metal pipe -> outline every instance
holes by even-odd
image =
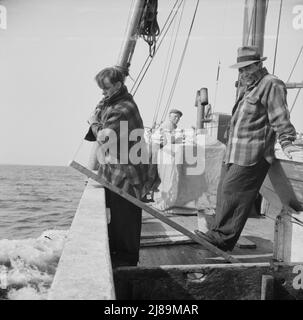
[[[261,56],[263,56],[264,46],[264,34],[265,30],[266,10],[266,0],[257,0],[256,3],[256,18],[255,37],[255,45],[259,48],[259,52]]]
[[[198,91],[197,92],[196,100],[197,114],[197,122],[196,126],[197,130],[204,129],[205,111],[205,107],[208,103],[208,89],[206,88],[202,88]]]

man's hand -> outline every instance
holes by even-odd
[[[98,123],[99,121],[98,115],[100,110],[99,109],[95,109],[92,114],[88,120],[88,122],[91,126],[94,123]]]
[[[96,139],[99,144],[105,143],[104,142],[104,131],[100,130],[99,130],[97,134],[97,135]]]
[[[289,145],[284,148],[283,149],[284,154],[290,159],[292,159],[292,157],[291,153],[296,152],[303,151],[303,149],[291,144]]]

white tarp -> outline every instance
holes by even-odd
[[[195,147],[194,154],[196,154],[198,164],[192,164],[187,160],[192,160],[189,155],[192,153],[194,143],[188,142],[177,144],[167,144],[158,152],[158,172],[161,179],[161,183],[159,187],[159,191],[155,195],[155,205],[158,209],[165,210],[175,207],[179,208],[199,210],[203,209],[208,210],[214,209],[216,204],[216,195],[220,174],[223,157],[225,150],[225,145],[209,136],[205,135],[201,135],[199,140]]]

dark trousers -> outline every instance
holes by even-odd
[[[112,191],[105,189],[106,193],[106,206],[111,210],[111,220],[108,226],[109,244],[112,262],[113,266],[136,265],[139,259],[140,240],[142,216],[142,209],[133,204]]]
[[[232,251],[242,231],[256,199],[258,195],[258,192],[261,187],[270,166],[270,165],[263,157],[256,165],[246,167],[233,164],[222,164],[220,181],[218,186],[217,195],[217,200],[215,220],[210,230],[206,233],[211,239],[223,249]]]

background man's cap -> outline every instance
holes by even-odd
[[[181,118],[183,114],[180,110],[176,109],[171,109],[169,112],[169,114],[174,113],[179,114],[179,115]]]
[[[243,47],[238,48],[238,52],[237,63],[229,67],[232,68],[242,68],[249,65],[259,61],[263,61],[267,59],[267,57],[260,57],[260,55],[258,52],[258,47],[254,46],[247,46]]]

